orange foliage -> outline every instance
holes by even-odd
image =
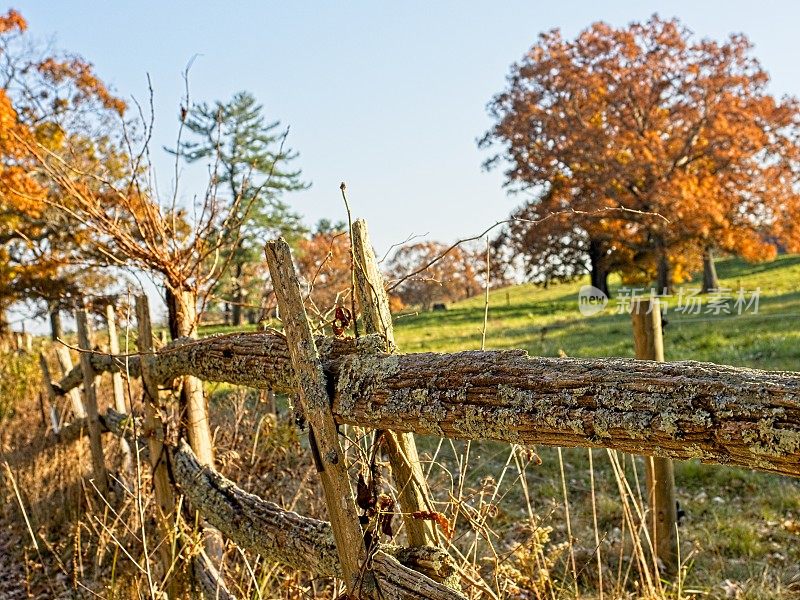
[[[558,211],[575,209],[589,213],[551,219],[536,227],[519,223],[515,235],[518,250],[526,252],[525,243],[533,243],[532,258],[547,255],[541,240],[552,239],[556,247],[565,250],[576,274],[590,256],[593,269],[621,272],[628,279],[651,278],[661,269],[668,282],[681,279],[697,268],[704,249],[717,248],[749,258],[765,258],[775,253],[776,243],[800,249],[797,221],[800,202],[793,188],[798,164],[798,102],[793,98],[777,100],[766,91],[768,76],[752,54],[748,39],[736,34],[722,43],[696,39],[676,21],[656,17],[621,29],[597,22],[572,40],[564,40],[557,30],[543,34],[521,63],[514,65],[507,90],[495,97],[489,109],[497,122],[482,141],[483,146],[499,145],[502,149],[487,165],[507,161],[506,179],[510,187],[537,191],[537,199],[518,216],[536,220]],[[635,212],[597,212],[618,207],[639,210]],[[548,256],[557,262],[558,249]],[[667,220],[643,213],[657,213]]]
[[[28,26],[26,21],[19,12],[11,8],[5,15],[0,16],[0,34],[4,34],[8,32],[18,32],[20,33],[26,31]]]
[[[348,233],[338,228],[331,231],[318,232],[299,241],[297,249],[298,271],[306,284],[309,295],[308,306],[315,314],[324,315],[339,306],[349,306],[349,296],[351,285],[350,252],[350,242]]]
[[[12,10],[0,17],[0,56],[3,79],[0,83],[0,254],[4,258],[0,282],[0,311],[22,297],[48,300],[67,294],[69,289],[78,290],[77,280],[85,277],[86,269],[81,264],[91,259],[82,254],[81,242],[85,239],[84,230],[78,223],[67,224],[67,215],[52,208],[52,199],[63,195],[63,186],[53,181],[42,167],[43,163],[54,159],[48,154],[55,151],[77,171],[109,177],[109,166],[103,162],[112,155],[107,130],[99,126],[106,111],[111,111],[119,118],[125,107],[94,74],[90,65],[78,58],[63,59],[53,56],[44,57],[23,37],[28,25],[18,12]]]
[[[483,287],[483,271],[485,267],[485,259],[482,253],[463,246],[457,247],[446,253],[447,245],[431,241],[403,245],[394,253],[387,268],[391,285],[397,285],[393,292],[403,304],[420,306],[427,311],[434,303],[455,301],[476,295]],[[413,274],[423,268],[419,273]]]

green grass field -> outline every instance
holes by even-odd
[[[680,529],[684,557],[689,556],[685,588],[700,597],[729,598],[786,598],[792,593],[785,584],[798,574],[797,566],[800,561],[800,536],[784,523],[800,518],[800,485],[795,481],[770,475],[691,462],[676,464],[678,499],[688,515]],[[752,307],[741,315],[709,314],[704,300],[700,315],[675,313],[677,298],[670,298],[664,339],[666,360],[698,360],[770,370],[800,370],[800,256],[784,256],[767,263],[753,265],[734,259],[718,261],[721,288],[745,290],[748,301],[753,290],[760,289],[758,313],[754,314]],[[585,281],[542,288],[524,285],[490,291],[486,349],[524,348],[532,355],[557,356],[561,352],[574,357],[634,356],[630,315],[617,313],[619,300],[613,297],[605,311],[587,318],[578,311],[578,290]],[[453,304],[447,311],[399,315],[395,322],[397,343],[403,352],[452,351],[480,348],[484,316],[483,296]],[[553,540],[565,539],[564,518],[558,459],[554,449],[538,449],[543,465],[527,469],[527,478],[535,510],[554,529]],[[577,547],[594,547],[590,508],[588,450],[572,449],[564,452],[573,532]],[[620,502],[607,453],[594,451],[599,520],[609,536],[619,524]],[[501,444],[472,444],[473,466],[466,486],[476,490],[484,476],[498,477],[507,454]],[[509,528],[521,515],[523,503],[519,490],[509,489],[504,504]],[[452,469],[460,459],[454,451],[445,461]],[[432,452],[434,440],[420,440],[423,451]],[[685,288],[698,288],[699,281],[683,284]],[[618,283],[611,290],[615,296],[621,291]]]
[[[670,299],[664,340],[666,360],[698,360],[773,370],[800,370],[800,256],[791,255],[764,264],[750,265],[735,259],[720,261],[718,265],[721,286],[732,290],[732,296],[741,286],[749,301],[752,290],[761,289],[758,314],[753,314],[752,308],[741,315],[707,314],[705,301],[700,315],[675,313],[677,297]],[[583,317],[578,310],[578,290],[581,283],[554,285],[546,290],[529,284],[490,291],[486,344],[487,349],[523,348],[535,355],[554,356],[561,350],[568,355],[576,357],[633,356],[630,315],[617,313],[620,301],[619,284],[612,286],[612,299],[604,311],[591,317]],[[480,348],[485,298],[481,296],[453,304],[448,311],[398,315],[396,322],[396,335],[399,346],[405,352],[434,351],[448,352]],[[699,287],[699,281],[682,284],[686,289]]]

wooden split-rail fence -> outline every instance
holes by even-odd
[[[139,354],[125,357],[90,350],[84,314],[77,315],[81,363],[55,382],[45,369],[46,388],[51,401],[84,386],[85,404],[71,395],[76,415],[86,414],[58,431],[59,442],[89,434],[95,483],[101,491],[107,483],[101,439],[103,432],[114,432],[148,457],[153,468],[154,490],[164,536],[169,536],[178,489],[207,524],[235,543],[285,566],[342,579],[353,597],[461,599],[457,570],[429,521],[412,518],[415,513],[435,510],[419,463],[413,433],[468,440],[493,440],[515,444],[613,449],[647,456],[655,551],[669,568],[673,556],[674,506],[671,459],[692,459],[800,477],[800,374],[737,368],[697,362],[663,362],[657,310],[638,305],[633,314],[637,353],[642,360],[618,358],[592,359],[531,357],[519,350],[396,354],[387,298],[363,220],[353,226],[355,286],[366,334],[357,337],[313,337],[287,243],[277,240],[266,245],[266,257],[283,319],[284,332],[237,333],[198,339],[180,338],[154,352],[146,297],[137,298]],[[185,440],[169,442],[158,390],[185,376],[296,395],[310,425],[310,444],[325,494],[331,522],[304,517],[244,491],[215,471]],[[409,548],[378,544],[366,547],[338,433],[342,424],[378,429],[385,440],[407,528]],[[97,374],[105,372],[143,378],[144,415],[124,415],[124,399],[101,415],[94,390]],[[209,552],[200,570],[213,597],[227,597]]]

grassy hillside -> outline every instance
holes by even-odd
[[[764,474],[690,462],[676,464],[678,499],[686,514],[680,532],[687,573],[684,595],[720,598],[794,598],[789,582],[798,576],[800,538],[794,525],[800,516],[800,485],[795,481]],[[699,360],[771,370],[800,370],[800,256],[786,256],[754,266],[735,259],[719,261],[718,268],[722,288],[745,289],[748,300],[752,291],[760,288],[758,314],[749,311],[741,315],[705,314],[706,302],[700,315],[686,315],[674,312],[678,298],[670,298],[665,335],[666,360]],[[634,356],[629,314],[616,314],[616,298],[599,315],[583,317],[577,307],[579,282],[542,289],[528,284],[490,291],[486,345],[487,349],[524,348],[534,355],[557,356],[560,351],[575,357]],[[480,348],[484,314],[484,297],[478,297],[452,305],[448,311],[400,315],[396,321],[396,337],[402,352],[451,351]],[[554,449],[538,448],[543,464],[527,468],[525,477],[533,509],[553,530],[553,541],[566,539],[564,502],[559,457]],[[575,547],[584,552],[596,546],[591,511],[592,500],[588,450],[574,449],[563,452],[564,467]],[[594,451],[595,497],[604,560],[613,559],[620,528],[621,501],[611,463],[605,452]],[[472,444],[467,488],[478,489],[484,477],[496,478],[503,470],[508,446],[491,443]],[[528,501],[518,485],[507,489],[503,505],[509,526],[524,513]],[[438,461],[457,471],[467,448],[458,445]],[[641,461],[630,458],[625,466],[631,486],[643,476]],[[435,452],[437,440],[420,440],[423,451]],[[592,566],[585,560],[578,567],[590,571]],[[700,286],[698,281],[683,284],[687,288]],[[617,282],[611,293],[621,291]],[[504,529],[500,518],[494,526]]]
[[[760,265],[750,265],[735,259],[720,261],[718,267],[721,287],[735,291],[742,287],[749,301],[752,290],[761,289],[758,314],[753,314],[752,309],[740,315],[706,314],[705,298],[701,315],[691,315],[674,312],[678,298],[670,298],[665,335],[666,360],[691,359],[774,370],[800,370],[800,256],[791,255]],[[634,356],[629,314],[615,314],[620,303],[619,284],[612,285],[612,298],[604,312],[585,318],[578,310],[578,289],[583,282],[563,284],[544,289],[528,284],[490,291],[486,344],[488,349],[523,348],[536,355],[555,356],[561,350],[572,357]],[[453,351],[480,348],[485,299],[481,296],[452,305],[448,311],[400,315],[396,322],[397,341],[404,352]],[[686,290],[699,287],[698,281],[681,284]]]

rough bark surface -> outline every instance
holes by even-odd
[[[333,411],[338,422],[464,439],[491,439],[500,441],[568,447],[604,447],[640,454],[692,459],[800,476],[800,373],[774,372],[688,361],[661,363],[619,358],[589,359],[529,357],[525,351],[473,351],[448,354],[429,353],[397,355],[375,354],[383,341],[368,335],[357,340],[328,340],[318,345],[323,365],[337,390]],[[285,338],[270,332],[221,336],[168,347],[152,358],[160,382],[187,371],[207,381],[220,381],[289,393],[296,391]],[[92,366],[111,365],[110,359],[94,355]],[[63,391],[72,373],[58,385]]]
[[[176,482],[186,497],[208,521],[239,546],[258,553],[265,559],[293,569],[308,571],[323,577],[343,577],[330,523],[297,514],[243,490],[211,468],[201,464],[185,440],[180,440],[177,447],[168,449]],[[385,597],[406,600],[425,598],[432,600],[464,600],[464,596],[448,587],[458,576],[452,560],[445,551],[435,548],[408,548],[381,544],[372,556],[370,565]],[[126,436],[133,445],[131,418],[109,410],[101,419],[105,431]],[[148,456],[148,448],[140,437],[138,447],[143,456]]]
[[[769,372],[692,362],[662,363],[624,359],[581,359],[531,358],[519,351],[388,356],[351,356],[338,361],[334,413],[344,422],[466,439],[491,439],[516,443],[576,447],[606,447],[632,453],[714,462],[800,476],[800,374]]]

